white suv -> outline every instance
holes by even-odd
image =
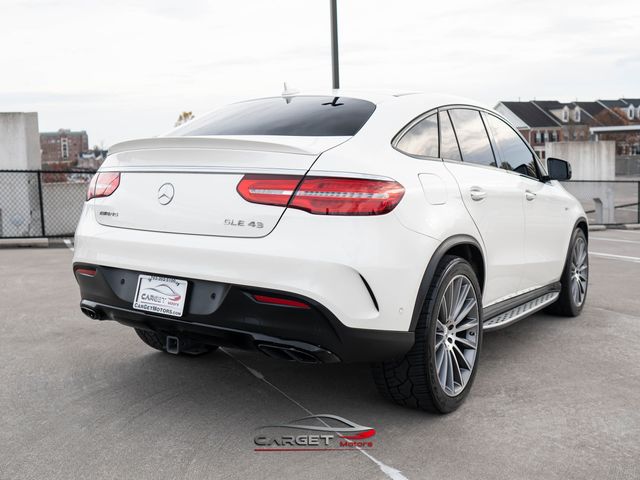
[[[588,272],[586,216],[580,204],[556,181],[571,178],[568,163],[548,158],[549,174],[517,131],[492,110],[458,98],[417,94],[400,95],[332,93],[321,95],[290,95],[246,101],[222,108],[158,137],[116,144],[91,184],[76,235],[73,267],[81,292],[83,312],[92,318],[114,320],[134,328],[143,341],[154,348],[172,353],[199,354],[224,346],[258,350],[272,357],[302,362],[373,361],[374,379],[383,394],[397,403],[440,412],[451,412],[466,398],[477,369],[483,332],[510,324],[547,306],[562,315],[579,315],[586,297]]]

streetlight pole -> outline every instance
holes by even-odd
[[[340,89],[339,72],[338,43],[337,20],[337,0],[330,0],[331,29],[331,43],[332,65],[332,89]]]

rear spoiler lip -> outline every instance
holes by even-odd
[[[118,153],[154,149],[194,149],[239,150],[260,151],[315,156],[348,140],[353,137],[348,136],[340,137],[306,137],[284,136],[187,136],[183,137],[152,137],[126,141],[118,143],[109,148],[109,156]]]

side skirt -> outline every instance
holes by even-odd
[[[542,309],[556,301],[559,295],[561,287],[561,283],[557,282],[552,284],[490,306],[484,309],[484,315],[483,330],[488,331],[497,330],[508,326]]]

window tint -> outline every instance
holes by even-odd
[[[399,141],[396,146],[400,151],[413,155],[432,157],[438,157],[438,130],[437,115],[435,114],[422,120],[406,132]]]
[[[533,155],[529,149],[515,131],[504,122],[492,115],[483,115],[496,143],[499,154],[501,168],[514,171],[534,178],[538,178],[535,160]]]
[[[354,136],[370,117],[375,109],[375,105],[368,101],[353,98],[320,96],[295,96],[290,98],[274,97],[237,103],[222,108],[172,131],[168,136],[231,135],[269,135],[292,136]]]
[[[440,129],[440,156],[445,159],[461,161],[462,159],[451,121],[449,117],[448,112],[444,111],[439,113]]]
[[[485,165],[496,166],[496,164],[489,139],[479,112],[474,110],[464,109],[455,109],[449,111],[455,130],[464,162],[468,162]]]

